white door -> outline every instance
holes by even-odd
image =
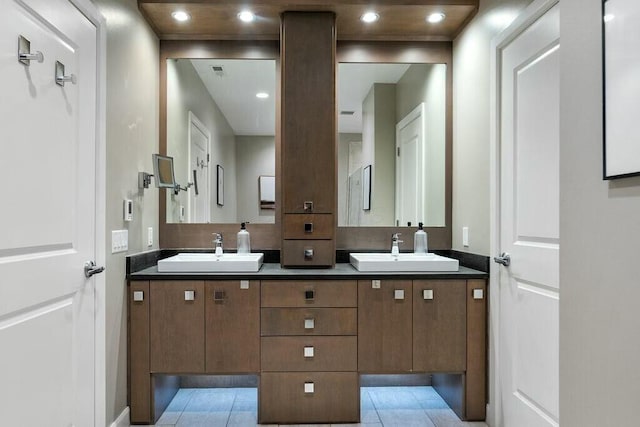
[[[396,185],[395,189],[396,199],[396,225],[404,225],[410,222],[415,225],[419,222],[424,222],[423,213],[423,190],[425,186],[424,161],[423,155],[424,151],[424,138],[425,132],[424,115],[424,103],[422,103],[401,120],[396,126]]]
[[[507,427],[559,426],[559,117],[559,6],[556,1],[536,1],[500,36],[496,45],[498,94],[497,99],[498,122],[497,143],[497,219],[494,224],[497,232],[494,249],[498,253],[507,252],[510,256],[509,267],[495,265],[493,282],[499,292],[498,383],[503,420],[499,425]]]
[[[189,112],[189,174],[188,181],[195,184],[189,188],[189,222],[194,223],[205,223],[210,222],[209,211],[209,176],[208,172],[210,133],[203,123],[191,112]]]
[[[0,180],[3,188],[0,215],[0,424],[8,426],[94,426],[94,316],[95,278],[87,279],[82,269],[85,261],[95,260],[96,250],[96,75],[97,30],[95,26],[67,0],[5,0],[0,18],[0,71],[2,76],[0,110]],[[18,41],[20,34],[29,40],[31,52],[42,51],[43,63],[34,58],[27,67],[18,61]],[[61,87],[55,80],[56,60],[64,64],[66,76],[76,75],[77,83],[68,81]]]

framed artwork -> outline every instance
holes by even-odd
[[[640,3],[636,0],[603,0],[602,18],[603,32],[603,99],[604,103],[603,120],[604,139],[603,144],[603,178],[607,180],[640,175],[640,119],[640,80],[638,76],[640,71]]]
[[[222,166],[221,165],[217,165],[217,203],[220,207],[224,205],[224,170]]]

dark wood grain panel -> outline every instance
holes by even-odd
[[[335,240],[282,240],[281,263],[283,267],[332,267],[335,263]],[[305,249],[313,249],[313,256],[309,259],[305,257]]]
[[[149,309],[149,282],[139,282],[129,282],[128,297],[128,354],[129,361],[128,368],[128,393],[128,398],[130,409],[130,419],[132,423],[140,423],[149,424],[153,423],[151,401],[152,391],[151,386],[150,361]],[[144,301],[133,301],[133,295],[135,291],[143,293]]]
[[[395,373],[410,372],[412,368],[412,282],[408,280],[382,280],[379,289],[372,288],[372,280],[360,280],[358,284],[358,371],[365,373]],[[395,300],[394,295],[394,290],[404,290],[404,300]]]
[[[355,280],[333,280],[311,281],[289,280],[287,281],[263,281],[261,292],[262,290],[261,303],[262,307],[357,307],[357,285]],[[307,291],[313,292],[313,299],[307,299]]]
[[[333,239],[335,232],[335,216],[331,214],[285,214],[283,221],[283,235],[284,239]],[[305,231],[305,224],[312,224],[312,231]]]
[[[484,420],[486,416],[487,386],[487,312],[488,290],[485,280],[468,280],[467,285],[467,348],[466,399],[466,408],[465,419],[470,421],[479,420]],[[474,289],[482,289],[484,299],[473,299],[473,293]]]
[[[274,371],[280,372],[307,371],[311,372],[328,371],[357,371],[357,336],[316,336],[296,337],[262,337],[262,359],[261,368],[263,372]],[[304,357],[304,347],[313,347],[313,357]]]
[[[465,280],[415,280],[413,284],[414,291],[413,300],[413,367],[414,371],[431,372],[464,372],[466,368],[466,305],[467,285]],[[433,290],[433,300],[427,300],[423,298],[423,290]]]
[[[305,213],[304,202],[313,202],[313,213],[335,213],[336,203],[336,136],[335,15],[331,13],[284,12],[282,16],[281,38],[282,88],[282,109],[283,213]]]
[[[205,369],[205,326],[204,317],[205,297],[203,281],[151,281],[150,286],[150,366],[151,372],[168,373],[203,373]],[[195,300],[185,302],[184,291],[195,291]]]
[[[357,335],[357,309],[353,308],[261,308],[261,336],[296,335]],[[305,319],[314,319],[314,328],[310,329],[305,329]]]
[[[206,348],[205,369],[207,373],[256,373],[260,371],[260,281],[249,281],[249,289],[241,289],[239,281],[206,281],[205,286],[205,312]],[[213,300],[216,292],[223,292],[225,297],[221,300]]]
[[[259,400],[259,420],[260,424],[271,423],[343,423],[358,422],[360,417],[360,395],[357,373],[315,372],[306,373],[262,373],[261,378]],[[314,386],[314,393],[308,394],[304,392],[304,382],[312,382]]]
[[[437,373],[432,375],[432,385],[434,388],[447,404],[456,414],[461,419],[465,419],[464,411],[465,405],[465,374],[455,374]]]

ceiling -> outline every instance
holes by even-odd
[[[337,40],[405,40],[448,41],[453,40],[458,33],[475,14],[478,8],[478,0],[378,0],[373,7],[370,1],[363,0],[330,1],[312,0],[265,0],[261,1],[241,0],[216,1],[212,0],[185,0],[181,1],[155,0],[137,0],[141,11],[160,38],[166,40],[192,39],[241,40],[279,40],[280,14],[286,11],[332,11],[336,13]],[[244,9],[250,9],[257,17],[256,21],[248,24],[241,22],[236,15]],[[372,24],[366,24],[360,21],[360,16],[371,9],[380,15],[380,20]],[[428,24],[424,18],[432,12],[443,12],[447,18],[439,24]],[[191,20],[181,23],[174,20],[170,14],[177,10],[183,10],[191,15]]]

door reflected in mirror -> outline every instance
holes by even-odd
[[[197,183],[176,195],[171,190],[166,193],[166,213],[167,223],[187,222],[192,223],[275,223],[275,201],[267,207],[260,197],[260,176],[275,176],[276,60],[220,59],[167,59],[167,155],[173,157],[176,182],[183,187]],[[220,184],[218,172],[224,169],[224,182]]]
[[[338,226],[405,226],[409,223],[415,226],[422,221],[427,228],[445,226],[446,128],[446,64],[411,64],[339,63],[338,72]],[[365,178],[369,179],[365,188]]]

